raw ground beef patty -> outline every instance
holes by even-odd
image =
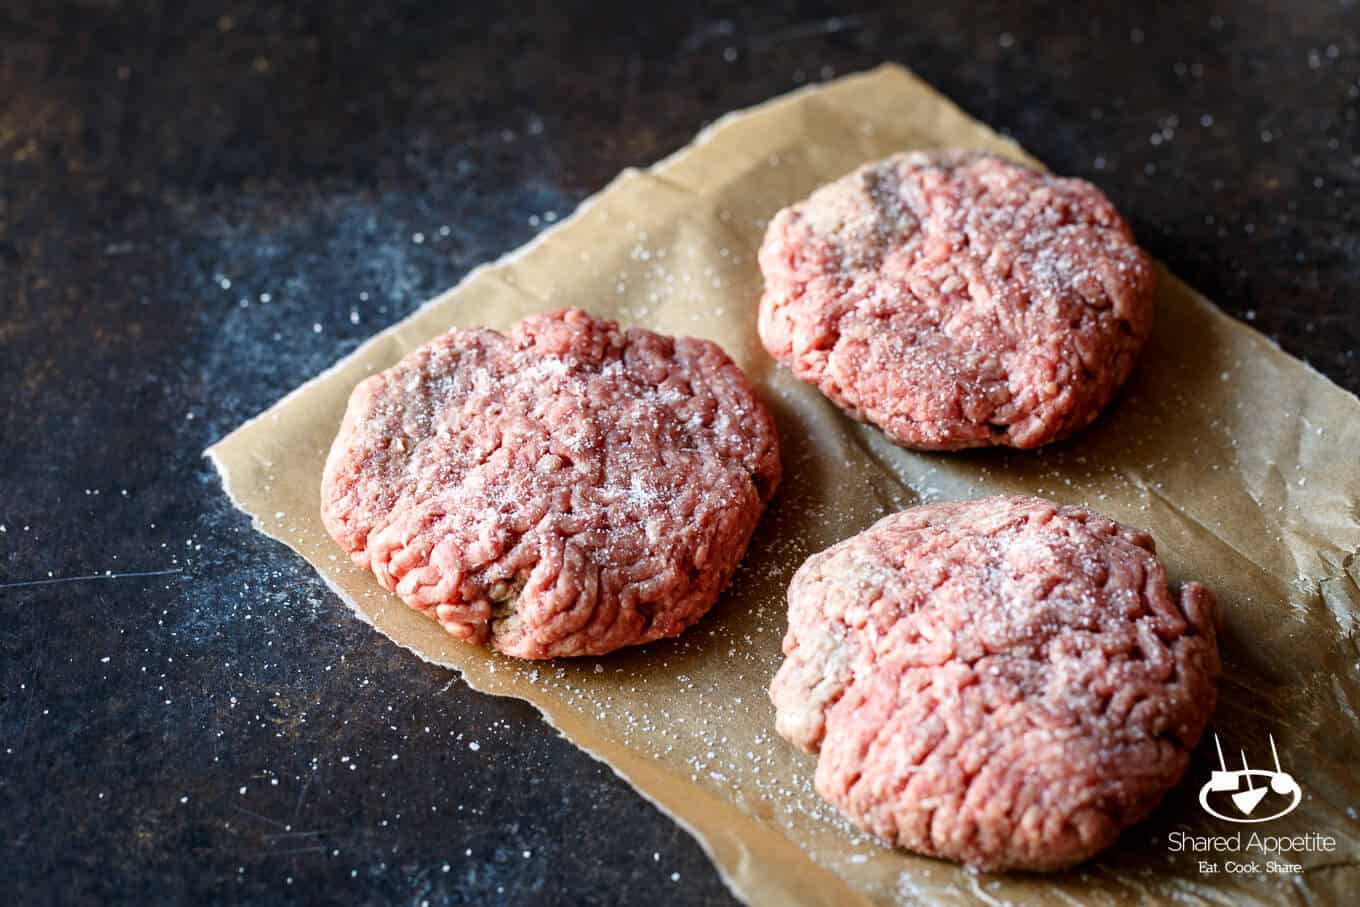
[[[879,426],[898,444],[917,449],[955,449],[995,444],[1032,448],[1064,437],[1089,425],[1124,382],[1151,330],[1153,269],[1123,220],[1100,190],[1083,180],[1057,178],[985,154],[957,152],[899,154],[862,167],[777,215],[770,224],[758,258],[766,282],[759,315],[760,336],[771,354],[853,416]]]
[[[1185,583],[1173,598],[1151,537],[1088,511],[1027,497],[996,498],[919,506],[894,515],[807,560],[790,584],[786,659],[770,686],[780,735],[818,756],[815,780],[817,791],[863,829],[897,846],[990,869],[1054,870],[1072,865],[1111,845],[1125,827],[1143,818],[1179,780],[1213,710],[1218,669],[1215,597],[1198,583]]]
[[[678,634],[703,616],[729,581],[779,480],[780,464],[773,422],[738,366],[713,342],[621,328],[579,310],[560,310],[525,318],[504,335],[488,329],[451,330],[356,387],[326,464],[322,488],[322,517],[330,535],[383,585],[457,637],[523,658],[593,655]]]

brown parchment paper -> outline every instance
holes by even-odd
[[[754,321],[760,281],[754,257],[766,221],[776,210],[863,162],[902,149],[965,145],[1027,160],[1021,149],[977,123],[900,67],[887,67],[801,91],[719,121],[683,150],[645,171],[627,170],[567,221],[428,304],[210,449],[231,498],[267,533],[303,555],[363,620],[424,659],[459,670],[474,689],[529,700],[564,735],[611,767],[697,837],[735,893],[750,903],[828,905],[907,903],[1353,903],[1360,894],[1360,650],[1356,641],[1360,612],[1360,403],[1168,274],[1161,274],[1155,334],[1130,385],[1111,411],[1079,439],[1036,452],[910,453],[841,415],[816,392],[775,367],[758,342]],[[1127,832],[1114,850],[1076,871],[1054,876],[988,875],[882,848],[841,821],[811,790],[812,761],[775,736],[765,687],[779,662],[786,581],[805,556],[864,528],[883,514],[921,501],[1024,491],[1091,506],[1154,533],[1173,582],[1198,577],[1216,588],[1225,613],[1225,679],[1213,726],[1230,754],[1245,748],[1258,768],[1269,762],[1268,732],[1305,793],[1301,808],[1269,825],[1230,825],[1202,814],[1195,797],[1214,760],[1207,736],[1183,784],[1147,822]],[[786,479],[733,585],[703,622],[681,639],[581,662],[518,663],[457,643],[349,564],[323,530],[318,515],[321,467],[353,385],[453,324],[504,327],[527,313],[566,304],[665,332],[705,336],[722,344],[756,382],[779,421]],[[1299,874],[1262,872],[1201,874],[1194,853],[1171,853],[1167,835],[1177,829],[1197,833],[1331,834],[1336,851],[1285,855],[1305,868]]]

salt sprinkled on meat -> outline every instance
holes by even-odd
[[[861,828],[895,845],[989,869],[1059,870],[1112,845],[1122,829],[1146,816],[1179,780],[1213,709],[1219,665],[1215,597],[1198,583],[1185,583],[1173,598],[1150,536],[1085,510],[1030,497],[1001,497],[909,508],[806,560],[790,584],[786,657],[771,686],[778,733],[817,756],[816,790]]]
[[[814,384],[851,415],[879,426],[898,444],[920,449],[954,449],[992,444],[1032,448],[1067,436],[1092,422],[1125,380],[1151,330],[1153,267],[1108,199],[1088,182],[1052,177],[991,156],[967,152],[900,154],[865,166],[779,213],[770,223],[759,256],[766,287],[760,306],[759,331],[767,349],[804,381]]]
[[[727,584],[780,477],[773,422],[737,366],[712,342],[620,328],[578,310],[558,310],[519,321],[506,336],[491,330],[454,330],[422,347],[388,370],[357,386],[324,471],[322,516],[328,530],[359,566],[371,569],[382,585],[462,639],[525,658],[597,654],[678,634],[703,616]]]

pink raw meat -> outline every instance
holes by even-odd
[[[1067,436],[1089,425],[1125,381],[1152,328],[1154,271],[1123,220],[1099,189],[1082,180],[1057,178],[987,155],[964,152],[900,154],[862,167],[775,216],[758,255],[766,283],[758,322],[765,347],[800,379],[814,385],[851,415],[879,426],[896,442],[913,449],[955,449],[993,444],[1032,448]]]
[[[523,658],[592,655],[679,634],[706,613],[731,578],[781,474],[774,425],[738,366],[713,342],[622,328],[578,310],[559,310],[523,319],[506,335],[486,329],[449,331],[356,387],[324,470],[321,513],[329,533],[385,586],[457,637]]]
[[[811,558],[798,570],[788,590],[789,627],[784,646],[786,657],[771,686],[779,734],[818,756],[815,780],[817,791],[863,829],[897,846],[990,869],[1056,870],[1078,863],[1114,843],[1122,829],[1146,816],[1179,780],[1214,708],[1218,660],[1215,597],[1201,585],[1189,581],[1172,597],[1150,536],[1085,510],[1026,496],[918,506],[896,514]]]

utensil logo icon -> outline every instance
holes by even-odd
[[[1301,788],[1292,775],[1282,769],[1272,734],[1269,739],[1275,769],[1253,769],[1248,764],[1245,751],[1241,749],[1242,769],[1228,770],[1220,741],[1216,733],[1214,738],[1221,769],[1212,771],[1210,779],[1200,788],[1199,799],[1201,807],[1212,816],[1234,823],[1261,823],[1282,817],[1295,810],[1301,801]],[[1266,814],[1256,815],[1263,802],[1273,794],[1276,801],[1286,797],[1288,802]],[[1235,815],[1222,811],[1230,806]]]

